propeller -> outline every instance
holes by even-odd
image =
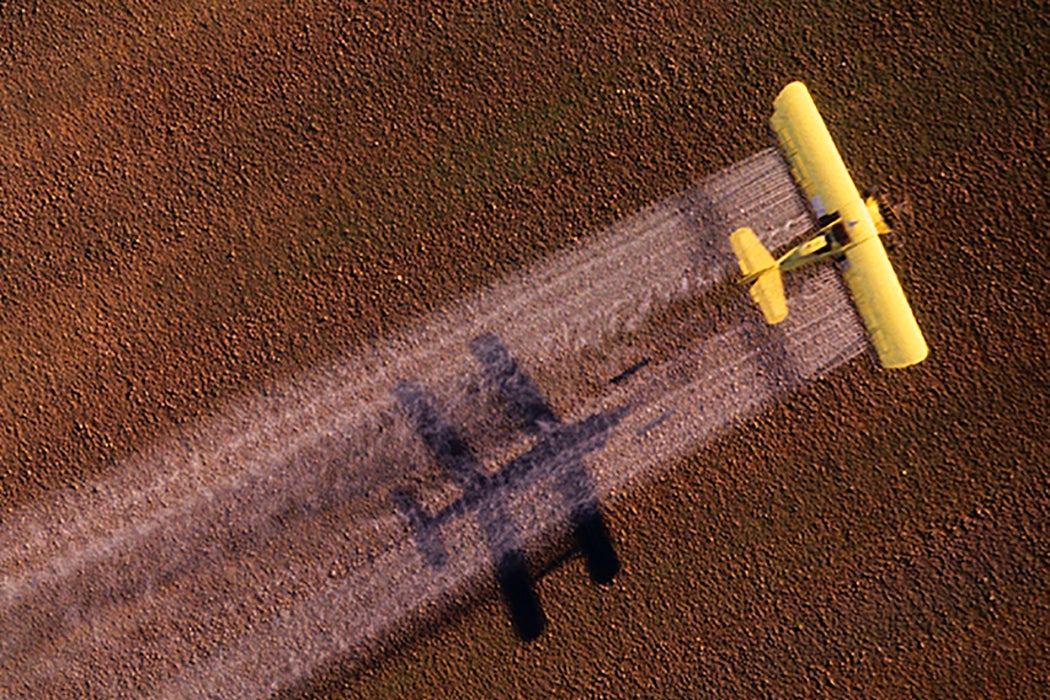
[[[890,231],[885,235],[888,240],[886,246],[888,250],[895,250],[902,246],[912,228],[911,224],[912,220],[913,210],[906,186],[902,188],[903,195],[900,202],[896,203],[882,193],[878,186],[873,186],[864,191],[865,199],[874,197],[878,205],[879,212]]]

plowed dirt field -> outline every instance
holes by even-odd
[[[355,2],[24,2],[0,5],[0,534],[22,533],[54,503],[101,502],[130,469],[168,448],[205,425],[254,426],[240,408],[286,400],[274,392],[395,338],[436,312],[597,239],[609,226],[769,147],[765,126],[775,94],[791,79],[807,82],[859,185],[877,183],[906,209],[906,241],[892,258],[932,350],[927,363],[902,372],[882,372],[867,353],[844,355],[786,393],[608,500],[606,515],[625,569],[610,587],[591,586],[579,560],[552,561],[557,542],[531,552],[546,570],[537,583],[551,626],[528,646],[515,639],[493,584],[475,576],[453,598],[372,640],[364,654],[296,649],[275,690],[288,697],[1037,697],[1050,682],[1050,493],[1046,439],[1048,372],[1047,102],[1050,32],[1041,2],[958,2],[939,7],[906,2],[389,3],[380,9]],[[194,578],[180,573],[208,560],[207,600],[170,629],[139,626],[134,615],[89,616],[97,601],[132,611],[139,602],[101,573],[99,585],[48,564],[34,581],[43,600],[78,600],[73,609],[28,606],[27,619],[4,619],[4,691],[33,698],[56,688],[92,695],[193,691],[170,681],[207,664],[184,639],[240,640],[305,586],[294,561],[259,557],[258,579],[274,585],[254,598],[217,560],[252,568],[275,522],[291,553],[300,543],[294,509],[218,543],[200,530],[162,577],[130,577],[179,601],[193,600]],[[600,391],[551,364],[537,375],[557,406],[598,407]],[[5,544],[4,606],[18,594],[10,572],[32,568],[31,556],[66,544],[41,540]],[[739,298],[719,292],[719,322],[737,319]],[[673,319],[686,338],[700,333],[683,304]],[[122,655],[136,637],[166,658]],[[79,627],[85,654],[65,645],[65,631]],[[222,694],[245,695],[250,685],[232,675]],[[612,371],[609,357],[588,357],[579,366]],[[126,646],[90,648],[90,632]],[[131,566],[149,559],[147,551],[111,560]],[[339,527],[337,508],[311,534]],[[210,522],[223,522],[222,500],[208,505]],[[25,649],[46,650],[27,672]]]

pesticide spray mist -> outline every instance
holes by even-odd
[[[266,695],[294,683],[334,660],[362,657],[399,626],[448,604],[494,573],[492,542],[478,522],[497,523],[507,538],[536,552],[563,535],[576,497],[599,498],[607,508],[675,457],[691,453],[756,410],[865,350],[864,335],[835,271],[825,268],[787,280],[791,316],[777,328],[767,327],[738,285],[728,233],[749,224],[771,249],[781,247],[809,229],[809,218],[778,153],[768,149],[591,237],[584,244],[490,288],[365,353],[232,405],[224,417],[191,428],[126,464],[107,480],[14,513],[0,525],[0,690],[5,697]],[[500,480],[461,514],[442,522],[443,563],[435,567],[396,508],[392,494],[409,491],[428,514],[455,504],[463,491],[435,461],[396,396],[399,387],[412,386],[467,445],[487,478],[516,463],[542,438],[521,427],[492,394],[471,343],[494,337],[510,352],[563,424],[584,426],[586,488],[574,489],[562,469],[568,459],[551,459]]]

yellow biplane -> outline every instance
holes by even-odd
[[[793,82],[783,89],[775,101],[770,124],[797,184],[817,218],[819,228],[811,238],[775,259],[750,228],[740,228],[731,235],[731,243],[743,273],[742,282],[750,284],[750,294],[769,324],[775,324],[787,318],[787,308],[781,273],[827,259],[838,260],[853,300],[869,333],[882,365],[888,368],[907,367],[927,358],[928,348],[879,236],[892,231],[875,196],[862,198],[852,180],[806,86],[800,82]]]

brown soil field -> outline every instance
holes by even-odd
[[[369,343],[768,145],[765,125],[774,95],[793,78],[809,84],[859,185],[873,183],[910,204],[912,226],[893,260],[932,349],[924,365],[886,373],[865,356],[852,360],[616,503],[608,518],[626,570],[610,589],[594,590],[576,559],[554,568],[538,584],[553,624],[542,639],[525,646],[513,638],[493,587],[390,641],[369,660],[338,663],[284,693],[290,697],[1038,697],[1050,683],[1050,500],[1046,451],[1048,369],[1047,102],[1050,32],[1041,2],[839,3],[644,2],[392,3],[380,10],[355,2],[22,2],[0,5],[0,517],[111,474],[122,460],[266,385],[296,375]]]

